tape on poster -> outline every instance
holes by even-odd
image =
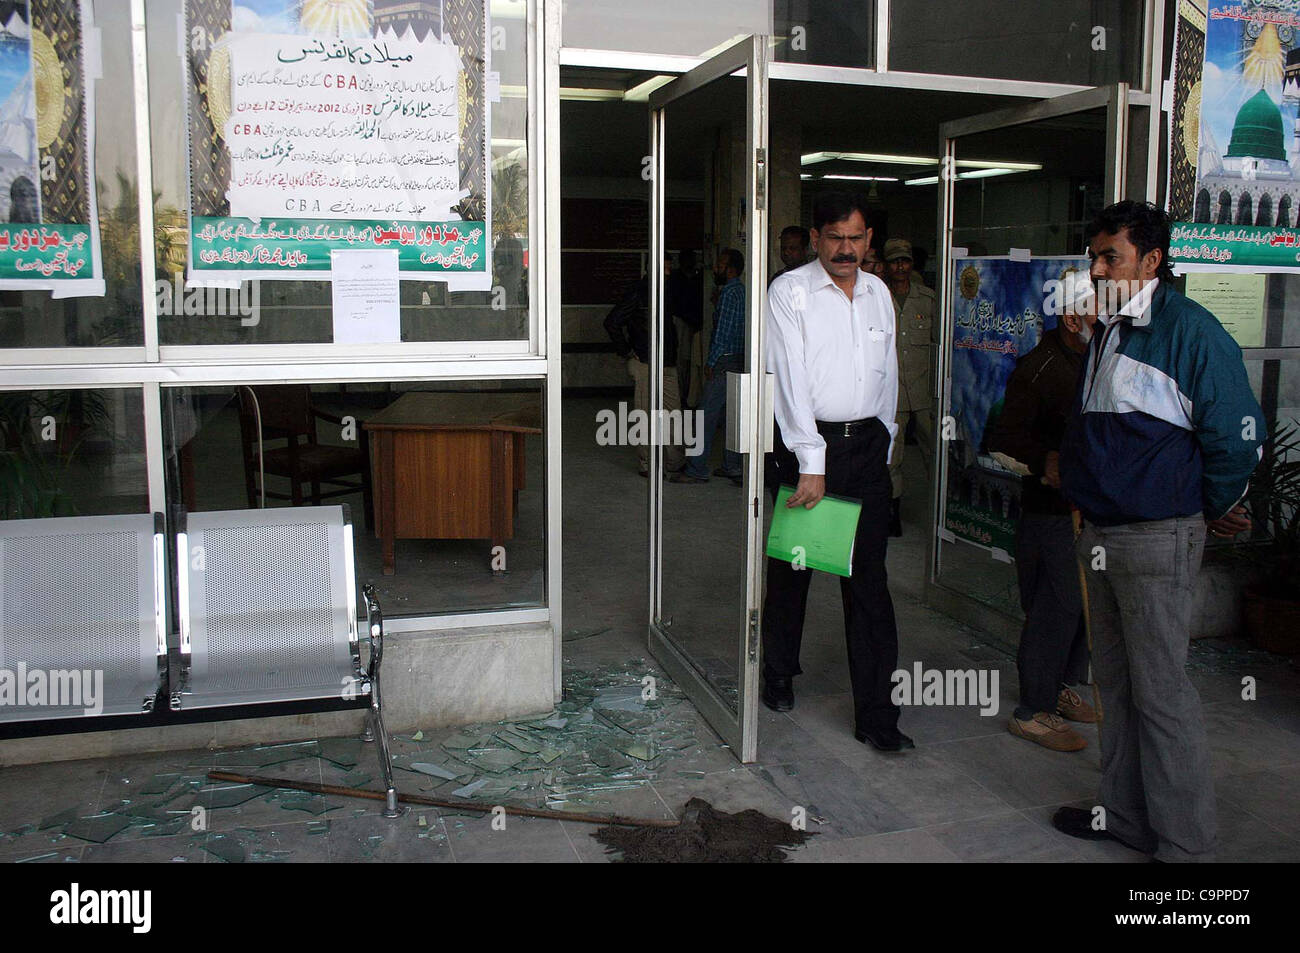
[[[1031,249],[1019,248],[1010,248],[1008,254],[1009,260],[1019,262],[1030,262],[1032,258]]]

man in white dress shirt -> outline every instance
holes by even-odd
[[[775,415],[779,431],[774,443],[772,493],[783,483],[797,487],[787,505],[814,508],[826,493],[862,500],[850,577],[841,579],[848,657],[855,708],[855,737],[883,751],[899,751],[914,745],[897,727],[899,708],[891,702],[891,676],[897,665],[897,631],[885,566],[891,495],[888,465],[897,429],[898,368],[895,347],[895,312],[888,287],[878,277],[858,269],[872,238],[863,204],[847,193],[826,193],[815,202],[812,237],[817,259],[776,279],[769,290],[767,316],[767,367],[775,375]],[[769,558],[763,622],[764,657],[762,701],[770,708],[781,711],[794,707],[792,678],[800,673],[799,652],[811,571]]]

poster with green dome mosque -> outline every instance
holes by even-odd
[[[1300,269],[1300,129],[1296,128],[1300,104],[1300,0],[1210,0],[1204,8],[1204,59],[1200,81],[1188,87],[1188,109],[1199,103],[1199,125],[1189,118],[1182,142],[1171,143],[1174,149],[1183,148],[1195,169],[1195,188],[1185,195],[1171,194],[1171,209],[1179,221],[1172,232],[1171,257],[1182,270],[1244,268],[1255,272]]]

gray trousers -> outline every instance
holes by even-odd
[[[1217,841],[1213,777],[1199,696],[1186,671],[1193,583],[1200,567],[1206,531],[1202,516],[1105,527],[1086,526],[1079,539],[1079,554],[1087,569],[1087,591],[1091,624],[1093,670],[1102,700],[1100,801],[1106,812],[1106,829],[1124,841],[1167,862],[1212,860]]]

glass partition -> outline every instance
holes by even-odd
[[[890,70],[1098,86],[1121,82],[1140,87],[1143,55],[1143,1],[1137,0],[1022,0],[1010,5],[1003,0],[890,0],[889,66]]]
[[[725,4],[701,4],[692,0],[663,0],[650,4],[634,0],[565,0],[563,10],[563,45],[567,48],[613,50],[707,58],[751,34],[772,35],[772,0],[732,0]]]
[[[156,191],[156,289],[162,345],[315,344],[335,342],[331,283],[311,276],[332,269],[340,252],[380,249],[397,252],[401,278],[400,327],[376,343],[530,340],[530,310],[527,4],[462,0],[377,0],[348,4],[302,4],[294,0],[151,0],[148,6],[152,141]],[[177,23],[184,23],[185,47],[175,43]]]
[[[130,347],[143,345],[137,163],[134,108],[130,5],[119,0],[97,0],[83,6],[58,1],[0,5],[13,28],[0,30],[0,98],[26,97],[26,121],[6,123],[0,150],[0,219],[9,225],[0,227],[0,280],[54,281],[63,286],[58,298],[51,288],[0,291],[0,348]],[[22,234],[63,235],[67,263],[60,267],[25,241]]]
[[[354,522],[358,583],[374,582],[387,615],[394,617],[542,605],[545,600],[545,449],[541,385],[522,381],[497,384],[479,382],[270,384],[164,388],[163,395],[168,504],[194,511],[347,503]]]
[[[658,628],[722,703],[739,717],[743,659],[746,643],[747,517],[752,494],[742,489],[749,458],[727,449],[728,414],[739,414],[727,392],[728,377],[752,372],[746,351],[749,295],[766,286],[765,275],[754,276],[745,198],[747,183],[744,156],[747,84],[745,79],[729,75],[674,100],[663,110],[663,158],[666,183],[663,230],[667,260],[663,303],[664,407],[668,410],[667,430],[678,415],[682,424],[664,451],[665,484],[661,495]],[[667,200],[681,194],[703,195],[703,214],[693,214]],[[725,310],[730,324],[719,321]]]
[[[855,68],[873,68],[875,64],[876,26],[876,4],[867,0],[773,0],[774,61]]]
[[[953,258],[952,283],[946,294],[953,331],[947,366],[951,387],[938,445],[944,457],[938,582],[1012,617],[1021,611],[1014,561],[1022,482],[1012,461],[990,451],[986,438],[1001,409],[1004,389],[1017,359],[1024,356],[1057,321],[1046,301],[1046,289],[1069,268],[1087,268],[1083,231],[1091,217],[1106,204],[1106,108],[1097,108],[961,137],[956,141],[952,209],[952,245],[966,252]],[[977,155],[985,167],[973,168],[962,162]]]
[[[39,391],[0,391],[0,519],[40,519],[52,517],[144,513],[149,510],[145,453],[143,401],[139,388],[85,389]]]

